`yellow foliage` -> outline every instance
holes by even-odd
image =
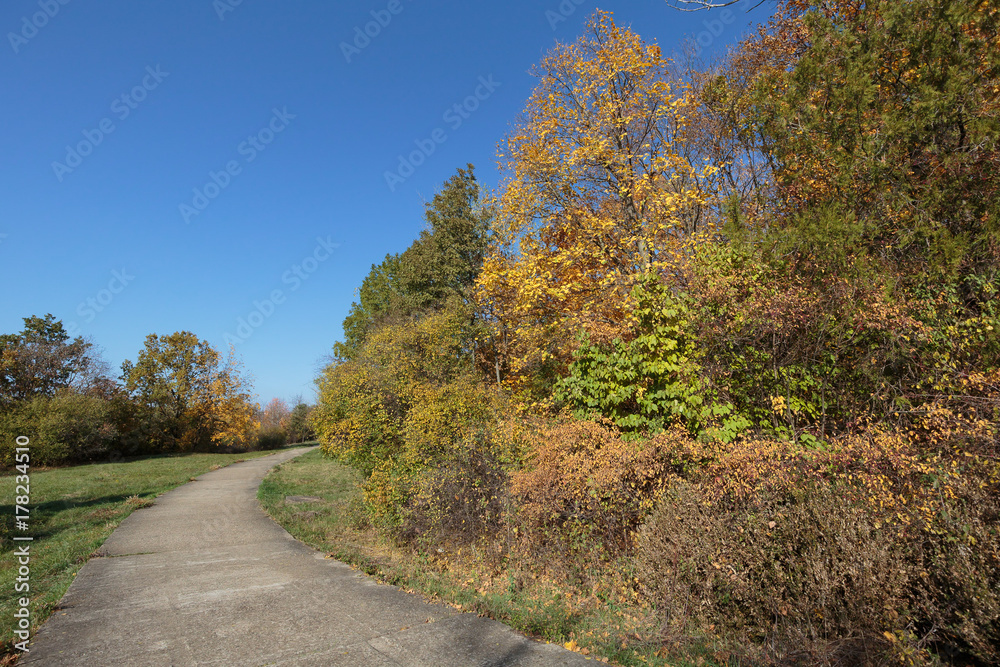
[[[677,278],[694,242],[708,230],[699,228],[686,213],[704,202],[697,183],[715,167],[688,163],[675,145],[693,102],[685,85],[672,83],[658,46],[645,44],[636,34],[616,26],[609,13],[597,12],[589,24],[590,33],[573,44],[558,46],[542,63],[537,74],[540,82],[526,106],[523,123],[509,136],[500,158],[508,174],[499,197],[493,243],[478,282],[480,301],[489,308],[510,344],[509,363],[515,379],[530,368],[567,360],[572,349],[573,333],[583,327],[603,338],[613,337],[628,316],[630,293],[638,277],[651,271]]]

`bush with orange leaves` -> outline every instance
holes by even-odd
[[[668,635],[676,636],[693,628],[716,628],[741,647],[770,647],[761,660],[810,664],[836,663],[867,664],[888,658],[929,665],[942,652],[993,663],[1000,657],[1000,472],[996,450],[981,451],[982,442],[971,442],[975,451],[953,446],[928,451],[921,441],[903,434],[873,430],[839,439],[812,450],[783,443],[749,440],[715,451],[711,458],[671,484],[637,537],[637,561],[647,596],[660,608]]]
[[[531,539],[559,533],[583,533],[612,556],[626,552],[633,532],[652,508],[665,485],[683,468],[683,453],[696,444],[680,426],[647,441],[624,440],[612,424],[567,420],[538,427],[530,437],[531,458],[526,466],[510,474],[511,494],[519,519]]]

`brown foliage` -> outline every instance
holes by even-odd
[[[765,659],[803,664],[876,664],[901,658],[921,663],[933,661],[928,648],[995,662],[1000,638],[1000,471],[993,460],[961,455],[949,463],[940,455],[922,459],[888,445],[881,450],[858,443],[807,458],[775,450],[767,454],[765,465],[742,456],[727,466],[723,460],[688,480],[675,483],[638,534],[637,561],[646,592],[661,610],[667,637],[697,627],[718,627],[736,645],[768,647]],[[748,487],[727,481],[755,468],[762,473],[748,494],[734,492]]]
[[[511,474],[511,493],[523,524],[538,535],[548,528],[572,526],[582,528],[611,554],[620,553],[628,547],[630,535],[650,509],[670,474],[670,459],[668,452],[686,437],[682,431],[670,431],[653,440],[645,442],[625,441],[613,427],[592,422],[569,421],[541,428],[533,435],[531,444],[532,458],[527,467]]]

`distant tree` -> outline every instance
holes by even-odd
[[[304,402],[298,402],[289,415],[288,424],[289,442],[302,442],[313,439],[315,435],[310,422],[310,416],[313,408]]]
[[[289,419],[291,412],[286,402],[282,399],[278,398],[273,398],[265,407],[262,413],[261,420],[261,428],[287,429]]]
[[[92,375],[98,363],[92,355],[92,344],[79,337],[71,340],[60,321],[49,313],[43,318],[33,316],[24,318],[24,328],[21,333],[0,335],[0,404],[7,404],[40,396],[53,396],[58,390],[71,387],[77,382]]]
[[[231,345],[224,363],[216,369],[210,386],[209,401],[205,404],[206,411],[205,418],[211,425],[213,444],[243,446],[250,442],[253,432],[260,427],[254,415],[258,405],[253,394],[252,378],[245,370]]]
[[[126,361],[122,367],[122,379],[126,389],[142,411],[143,423],[148,436],[158,442],[161,449],[188,449],[216,444],[241,444],[256,427],[249,381],[241,372],[232,350],[224,364],[217,350],[188,331],[161,336],[149,334],[136,362]]]

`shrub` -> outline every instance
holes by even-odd
[[[535,532],[556,528],[574,528],[587,534],[589,538],[612,553],[619,553],[627,547],[630,535],[652,507],[671,470],[671,454],[678,442],[689,438],[682,429],[669,431],[649,441],[625,440],[614,426],[590,422],[569,421],[541,428],[531,436],[529,448],[531,455],[526,466],[511,475],[511,489],[522,523]]]
[[[386,324],[372,332],[355,358],[328,366],[319,378],[320,396],[312,421],[327,453],[353,466],[367,476],[386,461],[399,455],[400,449],[409,445],[403,435],[410,413],[409,435],[420,440],[421,429],[429,429],[446,437],[457,430],[433,410],[440,408],[465,420],[462,391],[475,393],[466,402],[474,411],[486,389],[467,379],[472,364],[466,353],[469,346],[467,335],[468,315],[460,310],[443,309],[406,324]]]
[[[499,423],[505,404],[498,393],[465,377],[460,377],[444,385],[418,384],[412,387],[412,401],[401,428],[406,437],[393,451],[383,453],[365,483],[366,502],[377,523],[402,531],[399,536],[409,540],[424,532],[441,536],[445,525],[455,525],[454,517],[466,512],[451,500],[460,487],[474,495],[459,502],[477,504],[483,501],[477,494],[487,488],[493,488],[505,474],[499,469],[514,456],[504,440],[499,435],[504,429],[497,429],[497,436],[489,435],[491,425]]]
[[[858,656],[871,651],[883,658],[932,661],[929,649],[972,656],[991,664],[1000,657],[1000,509],[997,466],[970,458],[959,468],[938,462],[935,469],[919,459],[896,458],[904,464],[892,470],[882,458],[846,460],[850,447],[825,455],[784,461],[785,484],[753,487],[751,494],[719,494],[716,470],[701,475],[700,483],[677,480],[637,534],[637,564],[646,593],[661,610],[666,628],[671,634],[697,627],[723,629],[731,641],[771,646],[784,658],[815,664],[845,659],[838,651],[855,656],[847,662],[864,663]],[[909,475],[918,473],[924,484],[899,493]],[[806,477],[808,466],[820,467],[826,475]]]
[[[66,392],[52,397],[35,397],[0,416],[0,434],[3,439],[2,462],[8,466],[13,460],[15,437],[22,436],[29,437],[33,465],[57,465],[69,462],[92,460],[111,451],[118,438],[118,430],[113,421],[108,400],[83,394]]]
[[[278,449],[284,446],[288,441],[288,435],[286,431],[279,427],[269,427],[259,430],[257,437],[257,449],[264,450]]]
[[[660,432],[679,417],[696,430],[700,424],[704,389],[699,379],[698,348],[689,330],[691,315],[685,303],[672,296],[668,290],[652,278],[632,291],[636,304],[633,315],[636,319],[635,336],[630,342],[616,339],[608,345],[597,345],[590,342],[585,330],[580,333],[580,346],[574,353],[568,375],[556,383],[556,398],[570,407],[578,418],[585,419],[595,414],[605,417],[625,431]]]
[[[650,595],[674,622],[690,620],[731,630],[756,643],[777,637],[792,642],[867,635],[879,628],[893,628],[892,617],[904,601],[908,573],[897,565],[902,564],[899,545],[885,539],[876,519],[823,485],[801,495],[795,501],[763,500],[746,509],[726,511],[711,503],[686,483],[677,485],[639,533],[639,568]]]
[[[510,509],[508,471],[496,441],[486,431],[480,431],[453,445],[438,465],[425,471],[419,478],[418,489],[411,500],[401,532],[403,538],[465,545],[488,534],[495,552],[501,553],[507,550],[501,535]]]

